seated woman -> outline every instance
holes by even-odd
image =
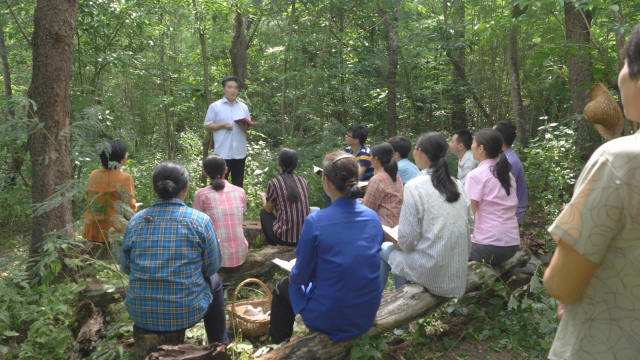
[[[383,243],[381,255],[382,259],[381,276],[384,286],[390,269],[395,276],[396,288],[401,287],[408,280],[423,286],[431,293],[439,296],[456,297],[463,295],[465,291],[468,260],[470,245],[469,239],[472,220],[469,201],[460,182],[450,176],[446,159],[448,144],[443,135],[435,131],[420,136],[414,151],[414,158],[418,167],[422,170],[418,175],[407,183],[404,189],[404,196],[399,225],[397,242],[393,244],[388,242]]]
[[[393,148],[389,143],[383,142],[372,147],[371,152],[371,162],[375,173],[368,183],[367,190],[363,199],[363,204],[376,212],[380,218],[382,224],[391,227],[397,226],[403,201],[403,186],[402,181],[398,175],[398,166],[393,157],[394,152]]]
[[[248,243],[244,236],[243,223],[243,216],[247,208],[246,194],[243,189],[227,182],[224,178],[228,170],[225,160],[217,155],[211,155],[203,161],[203,170],[212,182],[212,185],[195,191],[193,207],[207,214],[213,222],[221,249],[223,267],[237,267],[245,262],[248,252]]]
[[[107,243],[109,239],[109,229],[112,228],[116,231],[122,233],[126,225],[125,217],[130,217],[122,208],[118,209],[117,203],[121,202],[125,207],[129,207],[133,213],[136,209],[136,204],[133,179],[131,175],[121,170],[120,167],[126,163],[128,155],[126,145],[118,140],[105,143],[105,148],[100,154],[102,168],[91,172],[87,186],[87,198],[89,205],[84,215],[83,238],[93,242]]]
[[[212,221],[206,214],[186,206],[183,201],[187,193],[189,178],[187,171],[183,166],[172,162],[164,162],[156,167],[153,174],[154,191],[159,197],[152,206],[134,215],[127,225],[123,239],[122,270],[129,275],[129,287],[125,302],[127,310],[134,324],[134,332],[182,332],[203,319],[209,342],[229,343],[225,321],[224,297],[221,280],[216,272],[221,266],[221,254]]]
[[[358,187],[358,164],[354,156],[341,151],[336,151],[325,156],[323,163],[324,170],[322,183],[324,191],[330,196],[332,203],[328,208],[312,213],[305,222],[296,253],[297,260],[289,277],[281,280],[274,290],[271,311],[270,334],[272,343],[279,343],[291,337],[295,314],[301,314],[305,324],[310,330],[324,333],[335,342],[354,338],[366,332],[372,326],[380,303],[382,290],[380,280],[380,245],[383,239],[381,224],[376,214],[356,200],[361,191]]]
[[[298,156],[295,150],[285,148],[280,151],[277,160],[277,167],[281,174],[268,182],[267,193],[260,193],[264,208],[261,212],[260,217],[262,229],[268,243],[274,245],[296,246],[306,217],[310,212],[308,197],[308,185],[306,180],[294,173],[298,163]]]
[[[502,149],[503,140],[501,134],[494,130],[484,129],[475,134],[471,149],[475,160],[479,162],[478,166],[467,175],[465,183],[465,189],[471,201],[471,208],[475,218],[475,227],[472,236],[472,246],[469,260],[486,262],[492,265],[498,265],[513,256],[519,247],[520,242],[519,229],[516,214],[518,203],[515,180],[510,173],[510,165]]]

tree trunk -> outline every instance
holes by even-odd
[[[268,271],[277,267],[271,260],[278,258],[289,261],[295,258],[295,248],[283,246],[267,246],[259,252],[249,254],[243,264],[237,267],[231,268],[222,268],[219,273],[224,283],[230,283],[252,277],[259,277]]]
[[[585,161],[601,141],[599,136],[591,124],[588,123],[582,115],[584,108],[588,101],[590,89],[594,81],[590,69],[592,65],[590,54],[591,47],[590,42],[590,32],[591,12],[588,10],[584,10],[576,8],[573,3],[567,2],[565,6],[566,39],[569,46],[569,52],[567,61],[567,65],[569,72],[569,84],[572,102],[572,109],[574,113],[579,115],[576,121],[577,126],[576,143],[576,149]]]
[[[453,65],[452,70],[452,90],[449,95],[452,106],[451,117],[451,123],[452,129],[462,129],[468,126],[467,122],[464,90],[463,88],[466,82],[465,59],[465,48],[464,44],[465,32],[465,13],[464,0],[443,0],[445,23],[445,31],[448,31],[447,20],[449,17],[453,33],[448,44],[446,53]],[[449,15],[449,4],[451,4],[451,11]]]
[[[378,11],[385,26],[385,31],[387,39],[387,45],[388,67],[386,74],[387,90],[387,134],[389,137],[397,135],[397,123],[398,119],[396,106],[397,98],[397,90],[396,85],[398,66],[398,50],[397,37],[400,6],[400,0],[391,1],[391,19],[388,12],[385,8],[385,3],[381,0],[377,0]]]
[[[234,26],[234,34],[230,50],[230,54],[232,65],[233,74],[238,77],[240,83],[238,88],[245,90],[247,89],[246,79],[247,81],[247,54],[248,44],[246,19],[241,12],[237,11],[235,15]]]
[[[194,15],[196,20],[199,37],[202,61],[203,61],[203,86],[205,101],[203,109],[205,116],[210,102],[209,75],[207,51],[205,34],[196,0],[192,0],[194,11]],[[203,160],[207,158],[211,141],[211,131],[205,130],[206,134],[203,140]],[[206,186],[207,180],[207,176],[203,173],[201,175],[201,183]]]
[[[289,20],[289,29],[287,43],[284,52],[282,82],[282,94],[280,107],[281,113],[281,132],[283,136],[286,134],[286,125],[287,121],[286,108],[287,81],[288,73],[288,64],[289,54],[293,32],[294,25],[296,12],[296,0],[292,0],[291,9]],[[295,112],[291,115],[295,117]]]
[[[85,301],[79,305],[78,318],[78,322],[83,324],[76,338],[76,342],[70,360],[76,360],[89,357],[95,350],[98,341],[105,336],[105,324],[103,315],[101,310],[90,301]]]
[[[519,6],[514,4],[514,0],[512,0],[512,6],[511,10],[512,24],[510,30],[509,37],[508,52],[507,56],[508,60],[508,68],[510,83],[510,92],[513,111],[515,120],[518,130],[518,134],[522,147],[526,147],[528,143],[527,125],[524,114],[519,74],[518,53],[518,18],[526,11],[526,7],[523,11]]]
[[[53,194],[58,186],[65,184],[72,177],[69,128],[70,106],[69,97],[73,55],[73,39],[76,23],[78,0],[38,0],[34,13],[34,23],[31,82],[27,95],[38,107],[32,110],[30,115],[40,127],[29,135],[28,144],[32,165],[32,204],[40,204]],[[33,216],[30,257],[39,257],[47,233],[58,231],[71,233],[72,215],[71,199],[67,198],[50,210],[36,211]]]
[[[2,63],[2,70],[4,82],[5,96],[7,100],[11,100],[12,94],[11,75],[4,35],[4,27],[0,25],[0,56]],[[17,147],[11,150],[11,161],[9,165],[10,172],[8,178],[8,185],[12,186],[16,185],[18,176],[21,176],[20,172],[21,172],[23,161],[20,150]],[[12,103],[8,102],[5,117],[5,121],[12,121],[15,115]]]

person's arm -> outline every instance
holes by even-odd
[[[375,176],[369,181],[365,195],[361,203],[366,206],[377,213],[382,203],[384,193],[380,187],[379,182],[380,178]]]
[[[420,197],[415,195],[412,188],[408,187],[404,189],[404,198],[400,213],[398,235],[398,239],[396,249],[406,252],[412,252],[417,246],[422,237],[422,232],[423,212],[420,204],[418,203],[421,201]]]
[[[367,168],[363,167],[362,165],[358,164],[358,179],[361,180]]]
[[[260,193],[261,198],[263,207],[266,212],[271,213],[274,211],[277,194],[276,193],[276,188],[275,183],[276,179],[269,181],[267,188],[267,193]]]
[[[201,205],[201,199],[200,195],[198,191],[197,191],[194,193],[193,208],[199,211],[203,211],[203,207]]]
[[[266,212],[271,213],[273,212],[275,207],[273,203],[267,200],[267,194],[266,194],[263,192],[259,193],[262,203],[263,208]]]
[[[578,252],[570,245],[553,233],[552,237],[559,243],[549,265],[544,274],[544,287],[551,296],[557,299],[564,304],[568,304],[573,303],[580,299],[586,289],[598,266],[598,264],[589,260]]]
[[[129,177],[127,187],[127,191],[129,195],[129,206],[134,212],[137,211],[136,201],[135,194],[135,188],[133,179],[129,174]]]
[[[475,217],[479,206],[479,202],[483,197],[484,181],[477,176],[477,172],[469,172],[464,182],[464,187],[467,194],[470,200],[470,205],[472,213]]]
[[[224,129],[229,130],[233,130],[233,125],[230,123],[224,122],[226,123],[213,123],[206,125],[205,124],[205,129],[208,130],[212,131],[216,131]]]
[[[204,228],[201,233],[203,246],[202,257],[203,262],[202,265],[202,272],[205,277],[209,277],[217,272],[222,267],[222,257],[218,240],[217,240],[211,219],[207,217]]]
[[[315,272],[317,264],[317,246],[316,241],[317,237],[314,228],[313,220],[307,218],[303,225],[302,231],[296,248],[296,262],[289,276],[291,283],[298,285],[308,285],[311,281]]]
[[[478,208],[478,201],[474,200],[470,200],[470,208],[473,215],[474,216],[475,216]]]
[[[211,131],[216,131],[224,129],[229,130],[233,130],[233,124],[226,122],[219,122],[216,113],[215,104],[211,104],[208,109],[205,119],[204,124],[205,129]]]

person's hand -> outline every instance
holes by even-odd
[[[266,193],[262,192],[259,192],[259,195],[262,200],[266,200]]]
[[[239,128],[246,132],[249,128],[250,126],[247,124],[243,122],[239,122],[237,123]]]
[[[231,123],[225,123],[223,129],[229,130],[233,130],[233,124]]]
[[[558,321],[562,320],[566,308],[566,304],[563,303],[558,301],[557,304],[557,315]]]

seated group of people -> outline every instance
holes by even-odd
[[[445,156],[451,147],[441,133],[433,132],[419,136],[413,154],[417,166],[407,160],[412,145],[405,137],[397,136],[370,149],[366,146],[367,128],[357,124],[346,134],[347,150],[328,153],[323,160],[322,186],[331,206],[312,213],[309,205],[307,180],[294,173],[299,159],[295,150],[284,148],[278,154],[277,165],[280,175],[268,182],[267,193],[261,193],[263,204],[261,222],[266,241],[271,244],[296,246],[296,263],[289,277],[279,282],[274,290],[270,334],[273,342],[278,343],[291,337],[294,315],[300,312],[309,330],[323,332],[336,341],[353,338],[365,332],[372,326],[389,273],[393,273],[396,287],[412,282],[422,285],[435,295],[456,298],[464,293],[468,259],[498,263],[513,255],[519,243],[516,186],[503,150],[503,136],[496,130],[482,130],[476,134],[470,147],[474,158],[480,165],[466,174],[466,185],[450,176]],[[222,267],[237,267],[245,261],[249,248],[242,229],[243,215],[247,208],[245,191],[224,179],[228,170],[224,159],[216,154],[203,160],[203,169],[212,185],[196,190],[192,209],[184,203],[190,177],[183,165],[164,161],[153,172],[153,186],[158,198],[154,204],[134,215],[123,233],[122,269],[131,276],[126,305],[136,328],[148,331],[181,331],[203,319],[210,342],[229,342],[224,320],[224,297],[217,271]],[[127,159],[126,145],[114,140],[101,155],[104,168],[91,173],[88,189],[90,199],[108,209],[109,201],[125,201],[136,210],[132,177],[119,169]],[[84,235],[91,241],[108,241],[107,229],[114,226],[112,213],[99,215],[95,207],[87,211]],[[382,231],[382,226],[398,227],[397,240]],[[464,132],[458,132],[452,141],[464,137]],[[365,189],[359,182],[369,180]]]

